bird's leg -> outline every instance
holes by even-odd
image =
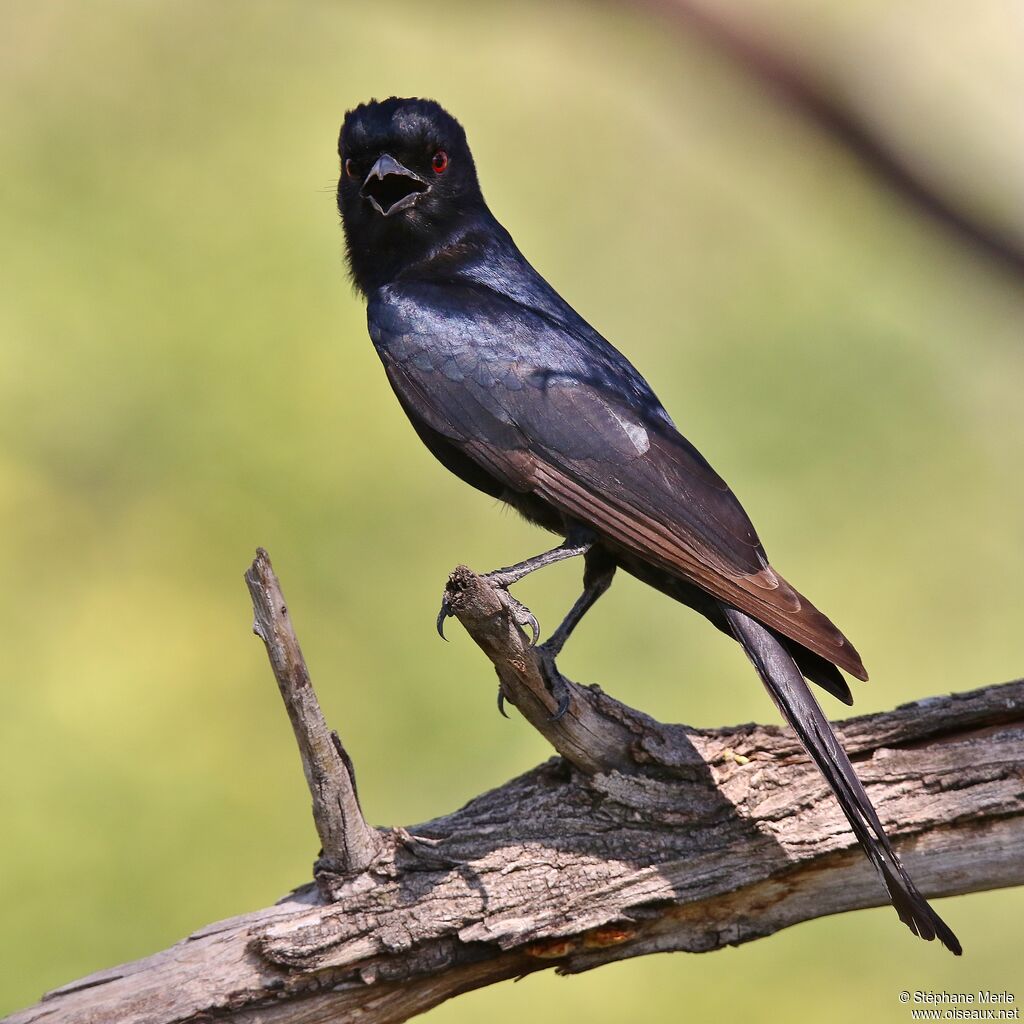
[[[593,547],[585,553],[585,568],[583,578],[584,589],[561,623],[542,646],[543,650],[553,658],[560,654],[564,644],[584,616],[596,602],[610,587],[616,568],[614,560],[604,548]]]
[[[558,547],[511,566],[498,569],[484,574],[483,578],[494,584],[517,624],[522,627],[529,626],[532,634],[531,645],[535,645],[540,633],[540,628],[536,618],[528,608],[508,593],[508,588],[534,571],[566,559],[586,554],[594,546],[595,538],[589,532],[574,529],[570,531],[564,543]],[[452,613],[446,591],[437,619],[437,632],[444,639],[444,622]]]
[[[555,662],[569,636],[592,606],[610,587],[616,568],[615,562],[605,549],[593,546],[585,555],[584,590],[558,627],[544,644],[538,648],[548,689],[557,703],[557,708],[551,719],[558,720],[567,712],[570,702],[570,688],[567,680],[558,669]],[[504,716],[503,695],[499,684],[498,708]]]
[[[594,543],[593,539],[579,540],[571,535],[563,544],[556,548],[511,566],[503,568],[484,574],[484,578],[494,584],[517,624],[523,627],[529,626],[531,631],[531,646],[536,644],[540,634],[539,623],[531,611],[508,592],[508,588],[535,571],[569,558],[586,555]]]

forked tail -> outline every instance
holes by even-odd
[[[958,956],[962,951],[959,940],[918,891],[893,849],[873,807],[850,761],[792,657],[769,630],[741,611],[723,606],[730,628],[754,665],[774,701],[831,787],[861,846],[881,876],[900,919],[916,934],[929,941],[937,937],[944,946]]]

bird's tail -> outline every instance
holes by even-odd
[[[899,917],[914,933],[927,940],[938,938],[945,947],[958,956],[962,951],[959,940],[918,891],[893,849],[850,761],[790,654],[769,630],[741,611],[723,606],[731,630],[748,655],[778,708],[797,735],[832,789],[858,841],[882,878]]]

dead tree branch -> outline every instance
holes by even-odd
[[[244,1024],[314,1024],[355,1019],[371,1023],[402,1021],[462,992],[546,968],[572,974],[627,957],[668,950],[707,951],[760,938],[796,922],[884,903],[884,892],[821,779],[788,729],[753,724],[711,731],[661,724],[590,687],[574,686],[570,711],[555,723],[541,663],[487,582],[463,567],[454,572],[448,590],[454,612],[496,667],[505,694],[562,754],[442,818],[405,830],[371,830],[358,811],[350,764],[327,733],[268,560],[262,552],[248,577],[258,620],[299,741],[324,850],[315,879],[273,907],[209,926],[163,952],[74,982],[6,1020],[8,1024],[163,1024],[223,1020]],[[1024,883],[1024,680],[847,720],[839,730],[888,831],[923,892],[934,897]]]
[[[282,591],[266,551],[261,548],[245,577],[254,607],[254,633],[263,640],[294,732],[311,796],[313,817],[322,845],[322,852],[318,867],[341,874],[363,871],[372,863],[381,846],[379,834],[365,822],[357,798],[353,765],[337,734],[328,729],[292,626]]]

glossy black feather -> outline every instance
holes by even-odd
[[[730,626],[753,663],[775,704],[796,733],[835,794],[860,844],[884,881],[891,900],[901,920],[916,934],[927,940],[938,938],[953,954],[960,955],[963,949],[956,937],[919,892],[895,853],[871,803],[849,759],[810,692],[799,669],[777,638],[753,619],[738,610],[728,609],[726,613]]]
[[[759,572],[768,563],[752,526],[736,499],[698,452],[675,431],[667,414],[633,368],[622,359],[615,360],[589,338],[484,287],[455,280],[428,281],[413,280],[381,288],[368,304],[369,331],[391,380],[409,410],[460,448],[472,443],[532,453],[562,467],[576,467],[580,476],[595,476],[632,499],[639,489],[661,519],[691,533],[710,558],[736,574]],[[672,458],[656,460],[650,455],[652,434],[663,441]],[[523,473],[509,477],[508,484],[518,490],[530,491],[533,481]]]

